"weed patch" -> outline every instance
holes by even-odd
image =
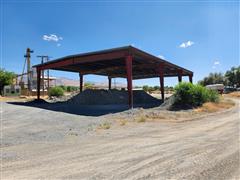
[[[105,123],[99,125],[99,128],[102,129],[110,129],[111,125],[111,124],[107,122],[103,122]]]

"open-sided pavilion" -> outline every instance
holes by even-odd
[[[37,72],[37,98],[40,99],[40,83],[41,71],[48,69],[64,71],[75,72],[79,73],[80,81],[80,92],[82,92],[83,86],[83,76],[89,74],[100,75],[107,76],[109,80],[109,89],[111,89],[111,78],[127,78],[127,86],[129,98],[129,108],[133,107],[133,101],[132,80],[159,77],[160,81],[160,88],[162,99],[164,101],[164,77],[178,77],[178,81],[181,82],[183,76],[188,76],[190,82],[192,82],[193,72],[155,56],[152,55],[134,47],[130,46],[122,47],[98,51],[67,56],[41,64],[35,65]]]

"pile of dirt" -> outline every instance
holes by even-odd
[[[74,96],[66,102],[73,104],[86,105],[101,105],[120,104],[128,104],[128,92],[124,90],[90,90],[90,89],[82,92]],[[160,100],[155,98],[148,94],[144,91],[140,90],[134,90],[133,93],[133,103],[136,104],[158,104],[161,102]]]

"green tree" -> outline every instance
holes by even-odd
[[[221,73],[210,73],[209,75],[202,80],[198,82],[200,84],[204,86],[212,84],[222,84],[226,85],[226,80],[225,76]]]
[[[225,73],[225,76],[227,81],[227,85],[229,86],[236,87],[240,87],[240,66],[236,67],[233,67]]]
[[[155,86],[153,87],[155,91],[159,90],[160,88],[160,86]]]
[[[16,76],[16,74],[12,72],[10,72],[0,68],[0,92],[2,95],[2,91],[4,86],[13,84],[13,80]]]
[[[49,96],[54,96],[59,97],[64,95],[64,91],[62,87],[58,86],[50,88],[49,92]]]
[[[142,87],[145,92],[147,92],[149,88],[147,85],[145,85]]]

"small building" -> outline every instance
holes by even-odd
[[[6,85],[8,86],[4,86],[3,91],[3,95],[6,96],[20,96],[21,94],[21,87],[18,85]]]
[[[35,65],[37,72],[37,98],[40,99],[40,83],[41,71],[49,69],[56,70],[74,72],[79,73],[80,81],[80,92],[82,92],[83,86],[83,79],[84,75],[90,74],[107,76],[109,81],[108,85],[110,90],[112,82],[111,79],[114,78],[127,78],[128,100],[130,109],[133,107],[133,98],[132,81],[136,79],[143,79],[150,78],[159,77],[160,84],[160,88],[162,100],[164,100],[164,77],[178,77],[178,81],[181,82],[183,76],[188,76],[190,82],[192,82],[193,72],[184,68],[167,61],[131,46],[122,47],[98,51],[72,55],[64,57],[41,64]]]

